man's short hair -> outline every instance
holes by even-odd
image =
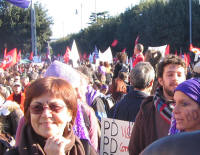
[[[136,47],[138,51],[143,52],[144,48],[145,47],[141,44],[136,44]]]
[[[185,72],[185,76],[187,74],[187,70],[186,65],[184,61],[184,60],[179,57],[175,55],[168,55],[162,59],[157,65],[157,70],[156,68],[157,74],[157,78],[160,78],[158,77],[162,78],[163,76],[163,74],[165,66],[166,66],[170,64],[179,65],[184,68]]]
[[[155,72],[153,68],[149,62],[139,62],[131,71],[130,76],[130,80],[131,84],[134,88],[143,89],[147,88],[149,86],[151,81],[154,80],[155,76]]]

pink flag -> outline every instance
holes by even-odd
[[[167,45],[167,46],[165,50],[165,56],[170,54],[170,45]]]
[[[135,45],[138,44],[139,38],[139,36],[137,36],[135,41]]]
[[[7,48],[5,48],[4,51],[4,60],[7,54]]]
[[[67,45],[66,50],[66,51],[64,55],[64,60],[67,64],[69,60],[69,55],[70,49]]]
[[[125,53],[126,52],[126,48],[125,47],[122,51],[122,53]]]
[[[118,44],[118,40],[115,39],[112,43],[111,46],[114,47]]]
[[[31,52],[29,57],[29,61],[30,59],[32,62],[33,58],[33,52]]]

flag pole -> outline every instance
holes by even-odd
[[[35,8],[33,2],[32,1],[34,0],[31,0],[31,32],[32,46],[32,52],[34,52],[34,56],[37,56],[37,45],[36,30],[36,23],[35,12]]]

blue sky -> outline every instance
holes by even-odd
[[[88,27],[87,23],[89,22],[89,17],[91,13],[96,11],[97,12],[108,11],[111,16],[114,16],[119,14],[125,11],[125,9],[139,3],[139,0],[122,0],[124,1],[116,0],[36,0],[34,1],[39,1],[48,11],[49,15],[53,17],[54,23],[52,27],[53,34],[52,38],[60,38],[66,36],[67,34],[79,32],[82,26],[82,28]],[[78,13],[77,15],[76,13],[76,9]]]

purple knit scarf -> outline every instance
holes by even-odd
[[[87,128],[86,128],[83,116],[83,111],[82,113],[81,104],[82,104],[78,99],[78,103],[77,106],[78,104],[77,115],[75,122],[75,124],[73,128],[75,135],[76,135],[81,139],[86,139],[90,142],[89,134]]]

